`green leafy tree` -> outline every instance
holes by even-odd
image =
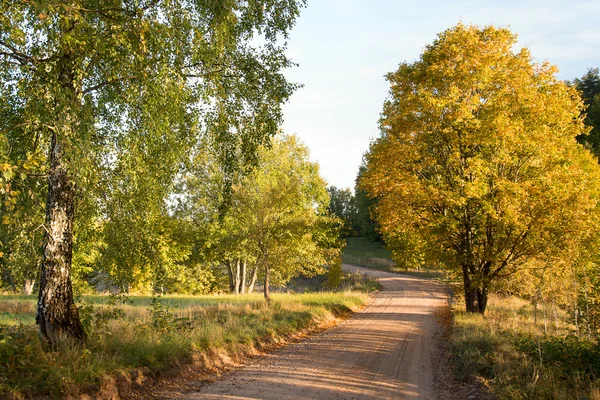
[[[309,276],[323,270],[340,256],[339,221],[327,213],[329,198],[324,180],[319,176],[318,165],[309,161],[308,149],[299,143],[295,136],[284,136],[275,140],[271,148],[263,148],[260,154],[258,167],[233,189],[236,201],[231,211],[241,225],[247,227],[250,240],[257,251],[256,259],[262,273],[264,297],[269,300],[269,287],[272,282],[283,284],[301,273]]]
[[[181,142],[179,135],[165,135],[150,140],[138,135],[129,135],[121,139],[118,144],[123,150],[115,152],[114,160],[110,168],[103,176],[104,181],[102,187],[106,188],[108,196],[98,199],[102,212],[102,235],[105,246],[100,259],[100,267],[120,289],[126,292],[132,290],[140,292],[156,291],[162,293],[169,291],[169,281],[182,272],[184,262],[190,254],[190,243],[185,234],[185,226],[174,219],[170,214],[168,200],[175,189],[175,178],[181,168],[181,163],[185,160],[180,153],[182,147],[187,150],[192,146]]]
[[[188,165],[177,183],[175,197],[176,201],[175,214],[180,221],[189,225],[194,244],[188,264],[202,265],[212,271],[218,282],[225,274],[230,291],[237,294],[252,291],[257,279],[257,267],[255,257],[256,250],[251,244],[247,227],[239,223],[237,217],[229,211],[235,201],[232,190],[250,171],[246,169],[233,171],[226,167],[226,158],[234,156],[235,150],[229,149],[230,154],[226,155],[216,142],[219,136],[209,135],[204,137],[200,145],[195,149]]]
[[[327,213],[329,198],[324,180],[319,176],[318,166],[308,160],[308,149],[293,136],[280,136],[275,138],[271,146],[264,146],[259,149],[257,166],[252,170],[234,177],[225,173],[218,153],[207,151],[197,154],[197,165],[182,182],[181,204],[178,211],[179,216],[190,221],[197,227],[198,247],[206,262],[216,262],[225,269],[229,288],[232,293],[251,292],[258,279],[262,279],[265,298],[269,299],[269,286],[274,283],[285,284],[289,279],[302,273],[308,275],[324,270],[325,266],[339,258],[341,244],[339,237],[341,221]],[[228,208],[221,209],[227,180],[233,178]]]
[[[334,186],[330,186],[327,188],[330,198],[330,202],[328,208],[329,213],[339,218],[343,223],[342,236],[347,237],[353,235],[353,220],[355,220],[356,209],[355,204],[354,197],[350,189],[340,189]]]
[[[353,228],[357,235],[358,236],[366,237],[374,241],[381,241],[381,235],[380,235],[376,220],[372,217],[372,211],[377,200],[370,197],[360,184],[363,175],[366,169],[366,165],[361,165],[356,179],[354,201],[354,213],[352,223]]]
[[[41,149],[46,158],[48,188],[37,321],[43,336],[53,343],[63,334],[82,340],[85,336],[72,295],[71,270],[76,202],[88,196],[99,172],[113,172],[120,155],[150,142],[149,149],[160,149],[159,143],[165,144],[169,158],[156,151],[151,162],[164,165],[164,176],[176,171],[178,156],[186,155],[195,138],[208,126],[220,126],[223,133],[219,139],[224,148],[235,146],[240,135],[245,160],[253,160],[252,152],[274,134],[281,119],[281,105],[294,89],[280,72],[291,64],[284,54],[286,35],[305,2],[268,0],[254,1],[121,1],[57,1],[3,2],[0,6],[0,78],[2,107],[2,145],[5,150],[17,145],[12,134],[17,129],[29,140],[21,142],[32,155]],[[12,193],[8,188],[17,166],[4,161],[2,179],[3,193]],[[235,129],[242,124],[247,128],[242,132]],[[140,169],[137,176],[147,173]]]
[[[28,295],[32,293],[34,283],[38,273],[41,256],[39,249],[42,243],[43,231],[43,202],[37,192],[41,190],[42,183],[35,179],[25,178],[25,180],[13,179],[11,190],[16,195],[12,196],[5,192],[1,214],[4,222],[0,227],[0,241],[1,245],[0,270],[2,274],[2,284],[15,292],[19,291]]]
[[[585,118],[585,122],[591,129],[588,135],[579,135],[577,138],[580,143],[588,144],[597,157],[600,156],[600,68],[590,68],[581,79],[575,79],[573,83],[580,92],[586,107],[584,112]]]
[[[44,216],[43,208],[45,199],[44,194],[45,185],[44,172],[45,155],[39,145],[35,143],[34,139],[28,136],[21,127],[20,105],[4,93],[0,92],[0,115],[5,117],[0,119],[0,131],[5,134],[0,136],[0,221],[0,268],[2,272],[2,284],[14,291],[21,289],[24,293],[29,294],[38,271],[41,257],[39,253],[44,230],[43,228]]]
[[[527,48],[514,53],[515,36],[509,30],[490,27],[481,28],[461,24],[440,34],[415,63],[402,63],[397,71],[387,76],[391,86],[389,99],[385,102],[381,120],[382,136],[372,144],[362,185],[373,196],[377,196],[376,213],[386,240],[396,257],[423,257],[424,262],[447,267],[463,277],[466,311],[484,313],[487,305],[488,293],[494,282],[519,270],[579,247],[586,232],[593,229],[598,197],[599,167],[590,153],[577,144],[575,137],[586,132],[581,113],[583,105],[575,89],[556,79],[554,66],[534,65]]]

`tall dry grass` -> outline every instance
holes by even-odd
[[[27,316],[31,322],[27,324],[0,326],[0,398],[27,396],[44,396],[61,397],[73,391],[73,387],[82,388],[95,385],[99,377],[142,367],[153,373],[169,370],[175,365],[193,361],[200,354],[209,354],[216,349],[233,357],[255,347],[284,340],[288,335],[332,321],[341,314],[350,312],[363,304],[369,296],[364,293],[326,293],[276,294],[270,305],[266,305],[259,295],[231,296],[168,296],[158,300],[147,297],[132,297],[132,303],[111,305],[111,300],[105,296],[89,296],[80,309],[89,337],[84,347],[65,341],[56,349],[45,348],[39,339],[36,327],[32,324],[35,302],[33,298],[15,296],[0,300],[0,310],[15,316]]]
[[[587,337],[577,336],[566,312],[550,305],[535,308],[530,302],[514,297],[492,296],[485,317],[477,314],[469,314],[458,310],[464,309],[464,305],[458,301],[455,305],[453,331],[451,337],[452,354],[460,380],[478,380],[501,399],[600,399],[600,348],[596,340]]]

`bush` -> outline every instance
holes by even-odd
[[[451,345],[452,356],[459,379],[465,381],[475,380],[481,382],[500,399],[589,399],[600,398],[600,345],[594,340],[574,335],[574,328],[568,324],[568,315],[563,312],[557,312],[557,319],[548,330],[543,321],[536,320],[535,311],[529,307],[527,301],[512,297],[502,297],[491,295],[487,316],[455,311]]]
[[[329,269],[327,277],[327,281],[325,283],[326,287],[331,288],[337,288],[340,286],[344,273],[343,274],[341,259],[339,261],[332,265]]]

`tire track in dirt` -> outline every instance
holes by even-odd
[[[445,286],[436,282],[348,265],[344,265],[345,271],[367,273],[378,278],[384,287],[374,298],[367,308],[330,330],[313,336],[302,342],[288,346],[252,361],[241,369],[224,375],[223,379],[206,385],[196,392],[175,396],[170,399],[349,399],[436,399],[432,350],[437,345],[434,333],[438,328],[434,309],[448,303],[448,292]]]

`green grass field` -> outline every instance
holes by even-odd
[[[357,257],[386,259],[391,261],[392,253],[384,245],[384,244],[378,241],[372,241],[371,239],[364,237],[351,237],[346,239],[347,245],[344,251],[344,255]]]
[[[58,349],[50,351],[40,343],[34,319],[36,303],[36,296],[0,296],[0,397],[41,396],[63,397],[75,388],[92,386],[103,376],[144,367],[155,373],[171,369],[173,365],[191,362],[198,354],[217,351],[234,359],[258,347],[279,342],[296,332],[317,327],[359,308],[368,298],[368,294],[357,292],[324,292],[299,294],[274,294],[271,304],[267,305],[259,294],[238,296],[230,295],[204,296],[166,296],[154,301],[148,296],[132,296],[127,304],[116,304],[107,296],[84,296],[80,307],[81,317],[90,335],[84,348],[66,342]]]
[[[342,258],[344,263],[352,264],[375,269],[398,273],[408,274],[413,276],[430,279],[447,279],[446,275],[441,271],[424,269],[405,269],[397,267],[396,263],[392,259],[392,253],[386,248],[384,244],[364,237],[351,237],[346,239],[347,244],[342,253]]]

